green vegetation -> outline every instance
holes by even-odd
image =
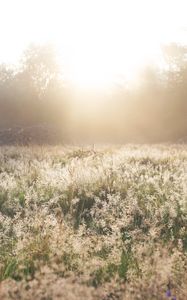
[[[187,147],[183,145],[175,145],[135,146],[129,145],[122,147],[101,147],[92,151],[88,147],[84,149],[63,147],[2,147],[0,151],[0,278],[0,298],[4,300],[15,299],[31,299],[106,300],[115,299],[140,300],[166,299],[167,286],[170,281],[172,291],[172,295],[176,295],[177,300],[187,299],[187,163]]]

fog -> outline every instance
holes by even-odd
[[[161,67],[154,64],[145,65],[139,72],[137,78],[132,83],[124,77],[106,88],[79,88],[66,78],[65,70],[60,66],[53,46],[47,44],[41,45],[32,45],[27,48],[22,55],[19,65],[15,66],[1,64],[0,69],[0,143],[59,143],[86,142],[90,143],[105,142],[131,143],[135,142],[142,143],[175,142],[186,140],[187,134],[187,46],[173,43],[161,46],[163,62]]]

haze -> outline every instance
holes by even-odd
[[[143,65],[150,64],[162,64],[160,45],[164,43],[177,42],[184,44],[187,42],[187,31],[186,11],[187,5],[185,0],[173,1],[166,0],[162,1],[143,0],[141,1],[130,0],[126,1],[122,0],[93,0],[81,0],[77,1],[73,0],[60,1],[54,0],[35,0],[31,1],[23,0],[1,0],[0,5],[1,16],[0,21],[0,34],[1,38],[0,59],[2,62],[13,63],[17,63],[24,49],[31,43],[41,44],[46,43],[53,43],[57,48],[60,60],[66,72],[66,78],[76,86],[82,89],[91,88],[107,88],[121,76],[125,76],[129,80],[135,80],[139,71]]]
[[[42,1],[8,0],[0,2],[0,9],[1,13],[0,24],[1,45],[0,50],[0,143],[28,143],[69,142],[78,140],[87,142],[91,140],[97,142],[176,142],[180,140],[186,140],[187,128],[187,40],[186,1],[116,0],[100,0],[60,1],[54,0]]]

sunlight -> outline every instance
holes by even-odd
[[[160,57],[160,44],[171,41],[179,36],[182,41],[186,38],[181,35],[180,27],[185,29],[186,23],[185,11],[186,5],[184,0],[174,1],[165,0],[164,2],[160,0],[156,1],[144,0],[140,1],[134,0],[81,0],[77,1],[73,0],[52,1],[34,0],[29,2],[22,0],[18,0],[14,2],[7,0],[3,0],[1,6],[3,13],[0,22],[0,28],[3,28],[2,37],[2,46],[0,52],[0,56],[6,60],[11,62],[17,60],[21,52],[31,42],[41,43],[50,42],[54,43],[57,47],[60,53],[61,60],[68,70],[68,74],[69,78],[74,85],[83,88],[106,88],[110,86],[118,76],[123,74],[127,80],[134,81],[138,72],[143,65],[157,63]],[[5,17],[9,13],[12,22],[7,23]],[[5,22],[7,25],[6,29],[4,26]],[[13,38],[13,31],[15,34]]]
[[[110,87],[117,77],[122,74],[128,81],[132,81],[136,80],[139,70],[146,64],[158,63],[161,53],[160,44],[171,38],[174,33],[173,24],[173,15],[176,7],[167,1],[163,4],[160,0],[157,4],[147,0],[139,1],[133,0],[129,1],[115,0],[109,1],[88,1],[82,0],[80,1],[70,1],[66,8],[66,18],[62,21],[61,28],[64,27],[64,21],[66,24],[66,29],[60,39],[59,32],[54,40],[63,54],[66,47],[69,57],[70,80],[77,86],[81,88],[96,88],[102,89]],[[171,14],[167,15],[168,5],[170,6]]]

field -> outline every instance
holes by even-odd
[[[116,300],[187,299],[187,145],[126,145],[92,148],[50,146],[8,147],[1,147],[0,154],[0,300],[16,299],[35,300]]]

